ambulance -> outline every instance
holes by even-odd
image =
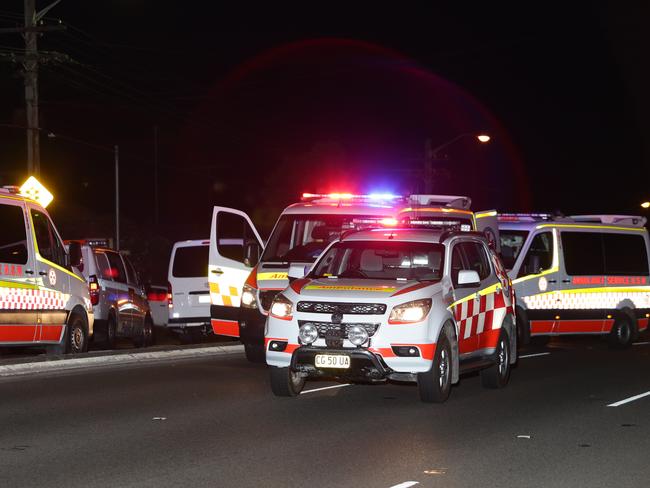
[[[483,386],[500,389],[506,385],[517,354],[512,285],[498,257],[482,233],[414,228],[379,228],[348,233],[329,246],[304,278],[298,278],[302,270],[290,267],[289,276],[296,279],[273,300],[269,312],[265,337],[266,361],[270,367],[271,389],[276,396],[296,396],[309,378],[333,378],[341,381],[371,383],[389,381],[417,382],[420,399],[425,402],[444,402],[461,373],[479,370]]]
[[[607,336],[612,347],[622,348],[630,346],[640,332],[647,329],[650,315],[650,288],[649,243],[645,217],[621,215],[581,215],[558,217],[546,214],[500,214],[498,218],[502,258],[515,287],[517,324],[520,342],[527,343],[531,337],[582,334]]]
[[[208,277],[211,301],[211,325],[215,334],[241,338],[244,344],[247,358],[254,362],[264,362],[263,329],[273,297],[289,285],[287,273],[290,265],[301,265],[306,273],[327,245],[345,232],[384,225],[413,224],[432,227],[465,230],[479,230],[493,236],[492,241],[498,243],[496,211],[482,212],[476,215],[470,210],[471,198],[464,196],[434,195],[418,195],[402,196],[384,193],[364,194],[336,193],[322,194],[304,193],[300,202],[291,205],[282,212],[265,246],[250,218],[242,211],[224,207],[214,207],[211,226]]]
[[[0,346],[34,346],[45,347],[49,354],[80,353],[86,351],[93,332],[94,315],[87,282],[72,270],[82,262],[81,246],[77,243],[70,243],[68,252],[46,209],[37,201],[24,195],[43,195],[42,191],[26,192],[23,185],[20,190],[14,187],[0,188],[0,221],[2,225],[0,236]]]

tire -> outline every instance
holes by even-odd
[[[417,373],[417,382],[420,401],[428,403],[442,403],[446,401],[450,395],[452,375],[452,353],[450,344],[445,334],[442,334],[437,344],[431,369],[424,373]]]
[[[629,348],[634,340],[635,335],[635,327],[629,316],[623,314],[617,318],[614,323],[608,337],[610,347],[617,349],[622,349]]]
[[[153,342],[153,323],[150,317],[146,315],[143,325],[143,327],[138,336],[134,337],[133,343],[135,347],[141,348],[150,346]]]
[[[248,361],[252,363],[258,363],[256,364],[266,363],[265,349],[262,346],[244,343],[245,350],[245,354]]]
[[[85,321],[79,314],[72,314],[70,317],[66,326],[64,352],[67,354],[79,354],[87,351],[88,347],[88,334]]]
[[[511,367],[510,360],[510,343],[508,333],[502,328],[497,344],[495,355],[495,364],[485,369],[481,370],[480,375],[482,385],[487,388],[496,389],[502,388],[506,386],[509,380]]]
[[[305,383],[305,378],[296,373],[293,372],[287,367],[282,368],[278,367],[271,367],[270,372],[271,388],[274,395],[281,397],[296,397],[302,390]]]
[[[517,336],[518,346],[524,346],[530,344],[531,339],[530,326],[526,313],[522,308],[516,307],[516,322]]]
[[[115,315],[112,313],[110,313],[106,325],[105,337],[104,346],[108,349],[114,349],[116,344],[117,328],[117,321]]]

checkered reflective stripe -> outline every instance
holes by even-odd
[[[209,284],[210,289],[211,303],[214,305],[218,305],[240,307],[240,291],[234,286],[221,286],[217,283],[211,282]]]
[[[56,291],[50,290],[3,287],[0,290],[0,309],[19,310],[64,310],[69,299],[69,295]]]
[[[616,309],[621,302],[627,301],[631,301],[635,307],[643,309],[650,308],[650,291],[644,290],[637,291],[627,291],[623,292],[611,291],[595,291],[583,292],[571,290],[563,292],[557,291],[527,296],[522,298],[528,309],[535,310],[544,310],[548,309],[557,310],[604,309]]]
[[[455,305],[453,310],[454,316],[459,328],[459,337],[468,338],[473,334],[478,335],[484,331],[499,328],[505,316],[512,306],[503,293],[501,289],[497,289],[494,293],[489,293],[481,296],[477,299],[473,297]]]

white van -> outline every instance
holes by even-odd
[[[496,212],[484,212],[480,219],[469,210],[471,199],[463,196],[431,195],[411,195],[407,197],[387,194],[354,195],[347,193],[316,194],[304,193],[300,202],[291,205],[282,212],[265,246],[249,217],[241,211],[223,207],[214,207],[210,238],[209,281],[211,301],[212,330],[217,334],[241,338],[249,361],[264,362],[264,328],[269,307],[275,296],[289,285],[288,270],[291,265],[301,266],[307,271],[327,246],[347,232],[384,225],[391,226],[402,224],[463,230],[490,230],[493,237],[497,231]]]
[[[188,240],[175,243],[172,250],[168,270],[168,305],[169,311],[167,327],[180,335],[181,339],[186,342],[191,342],[201,336],[211,333],[210,314],[210,295],[208,279],[209,240]]]
[[[502,259],[514,284],[516,299],[516,320],[520,342],[526,344],[532,336],[551,336],[569,334],[586,334],[607,335],[613,347],[627,347],[635,340],[639,332],[647,329],[650,315],[650,284],[649,243],[645,217],[617,215],[590,215],[558,217],[542,214],[503,214],[498,216]]]

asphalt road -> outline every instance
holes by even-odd
[[[640,344],[627,351],[612,351],[598,339],[552,342],[549,347],[530,348],[522,354],[546,354],[522,358],[505,390],[483,390],[476,375],[463,378],[445,405],[420,404],[414,385],[351,386],[308,392],[294,399],[274,398],[269,389],[267,367],[247,363],[241,355],[132,367],[120,367],[74,373],[4,379],[0,381],[0,486],[131,487],[387,487],[419,481],[418,487],[556,487],[650,487],[650,395],[613,408],[607,405],[650,391],[650,344]],[[309,382],[305,389],[322,388],[333,383]]]

